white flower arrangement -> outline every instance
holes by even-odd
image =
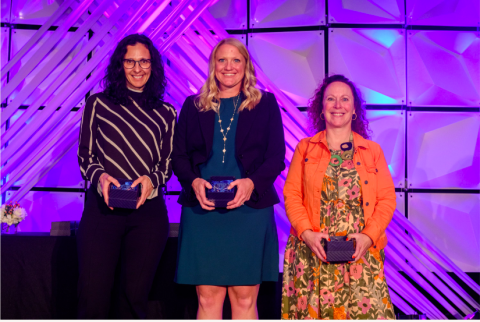
[[[7,230],[8,232],[8,228],[12,225],[13,225],[17,226],[20,222],[24,220],[27,215],[27,213],[25,209],[21,207],[19,203],[15,202],[16,203],[9,203],[2,205],[0,209],[1,211],[0,218],[1,216],[1,221],[2,225],[4,224],[8,225]]]

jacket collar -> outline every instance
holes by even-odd
[[[324,130],[319,132],[310,139],[310,142],[315,143],[323,143],[328,148],[328,144],[326,138],[326,130]],[[368,145],[367,140],[357,133],[353,131],[354,146],[359,147],[368,148]]]

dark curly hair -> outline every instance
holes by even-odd
[[[341,82],[347,84],[350,88],[354,97],[354,106],[357,117],[355,120],[352,120],[352,130],[366,139],[370,138],[371,131],[369,128],[369,123],[366,117],[366,111],[361,98],[361,93],[349,79],[342,75],[333,75],[325,77],[323,82],[316,91],[315,95],[314,95],[308,108],[308,114],[311,124],[311,129],[316,133],[326,129],[326,125],[325,120],[320,117],[323,110],[323,101],[326,88],[333,82]]]
[[[140,106],[150,109],[161,107],[167,83],[162,59],[159,52],[152,42],[147,36],[139,34],[131,34],[122,39],[118,44],[110,59],[109,64],[105,71],[105,75],[102,82],[104,90],[103,92],[113,103],[118,104],[127,105],[129,101],[128,95],[129,91],[127,87],[127,81],[123,66],[123,60],[127,51],[127,46],[131,46],[140,43],[147,47],[151,56],[151,74],[143,90],[143,94],[140,102]]]

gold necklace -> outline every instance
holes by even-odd
[[[223,137],[224,145],[223,154],[223,158],[222,163],[224,163],[224,161],[226,150],[226,146],[227,136],[234,119],[235,113],[236,111],[239,98],[239,94],[238,93],[237,103],[235,103],[235,98],[233,99],[234,109],[233,115],[231,119],[230,120],[230,124],[227,128],[226,132],[223,130],[222,125],[222,121],[220,115],[220,108],[219,106],[218,113],[219,119],[218,121],[220,125],[220,131]]]

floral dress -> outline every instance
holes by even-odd
[[[328,264],[321,262],[305,243],[293,235],[289,235],[285,253],[282,298],[282,319],[395,319],[394,312],[384,274],[384,250],[367,251],[365,255],[355,263],[347,264]],[[323,182],[321,195],[322,201],[320,218],[321,222],[321,232],[331,235],[341,236],[361,232],[365,225],[362,205],[361,182],[352,160],[343,160],[340,166],[331,166],[340,162],[333,157],[327,169]],[[331,151],[332,155],[340,155],[341,151]]]

